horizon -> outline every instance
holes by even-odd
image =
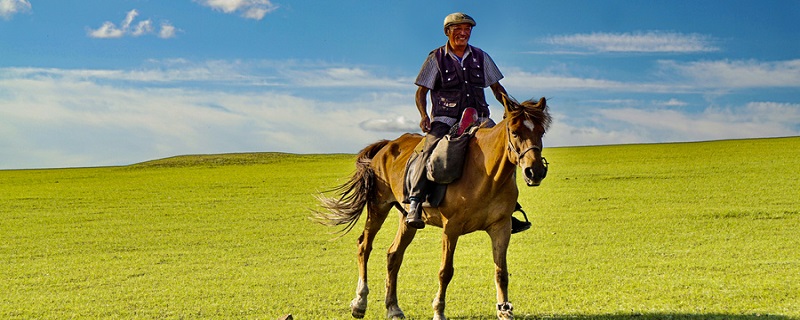
[[[152,162],[156,162],[163,161],[175,158],[190,157],[222,156],[237,155],[260,154],[274,154],[292,156],[315,156],[338,155],[357,155],[357,152],[351,153],[298,153],[274,151],[243,151],[239,152],[215,153],[181,154],[146,160],[139,162],[124,164],[89,166],[63,167],[22,168],[10,169],[0,169],[0,172],[7,171],[15,171],[77,169],[93,169],[123,167],[128,167],[140,165]],[[616,147],[639,146],[655,145],[676,144],[696,144],[739,141],[764,140],[793,139],[800,138],[800,136],[770,137],[728,139],[693,141],[667,142],[631,143],[566,146],[546,147],[544,154],[547,149],[595,148],[598,147]]]
[[[696,1],[643,2],[624,0],[597,2],[512,1],[502,4],[462,1],[383,3],[246,0],[229,1],[187,0],[176,1],[86,0],[79,5],[55,0],[0,0],[0,169],[30,169],[122,166],[182,155],[269,152],[300,154],[351,154],[379,139],[393,139],[406,132],[419,133],[419,116],[414,103],[414,79],[428,52],[445,43],[441,20],[450,12],[463,11],[478,21],[469,43],[488,52],[506,78],[500,81],[517,100],[546,97],[555,121],[544,139],[545,147],[567,147],[712,141],[800,136],[800,5],[798,1]],[[500,104],[487,94],[494,120],[502,116]]]

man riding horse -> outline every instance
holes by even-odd
[[[448,15],[444,21],[444,32],[448,39],[447,44],[432,51],[423,64],[415,83],[418,87],[416,94],[416,105],[421,117],[420,128],[426,135],[424,147],[419,159],[411,165],[417,166],[410,173],[409,179],[410,183],[409,194],[405,202],[409,204],[408,214],[405,221],[410,228],[423,229],[425,224],[421,217],[421,207],[430,189],[430,183],[426,176],[426,165],[433,149],[441,138],[448,133],[453,125],[457,123],[464,110],[473,107],[478,113],[479,123],[487,122],[490,127],[495,124],[489,117],[489,107],[485,100],[484,88],[490,87],[496,99],[502,103],[506,91],[499,81],[504,77],[490,56],[482,50],[468,44],[472,29],[476,24],[475,19],[461,12]],[[528,221],[523,222],[511,216],[513,234],[529,229],[531,225]],[[427,108],[427,97],[430,91],[432,120],[428,115]]]

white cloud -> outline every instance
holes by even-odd
[[[182,59],[150,61],[141,68],[126,70],[100,70],[21,68],[0,68],[0,168],[56,167],[124,164],[183,154],[262,151],[309,153],[353,152],[378,139],[394,139],[402,132],[418,132],[419,117],[413,101],[414,90],[411,80],[384,75],[365,66],[347,66],[295,61],[216,61],[194,62]],[[549,100],[555,120],[545,139],[547,146],[554,146],[702,140],[800,135],[800,104],[789,102],[759,101],[721,107],[710,101],[699,109],[691,96],[665,94],[662,98],[629,95],[626,86],[638,90],[672,88],[672,85],[630,84],[607,80],[532,74],[515,71],[509,74],[510,92],[540,92],[548,94],[557,87],[567,85],[568,98]],[[623,93],[584,99],[577,94],[588,89],[600,91],[616,90]],[[495,111],[493,117],[498,121],[501,115]],[[531,86],[527,80],[539,81]]]
[[[138,11],[134,9],[133,9],[126,14],[126,18],[124,20],[122,24],[122,28],[123,30],[127,30],[129,28],[133,21],[138,15]]]
[[[162,22],[160,31],[159,32],[159,37],[163,39],[167,39],[175,37],[177,29],[168,22]]]
[[[566,74],[542,73],[532,73],[513,68],[508,68],[504,71],[506,78],[501,82],[507,87],[516,90],[547,92],[556,92],[582,90],[597,90],[636,93],[704,93],[710,90],[727,91],[751,88],[800,88],[800,59],[793,60],[766,62],[750,60],[729,60],[686,62],[667,60],[658,61],[659,68],[658,77],[652,82],[625,82],[607,79],[583,77]],[[680,106],[681,101],[673,100],[664,105]]]
[[[368,119],[360,123],[359,126],[363,129],[368,131],[385,132],[414,132],[419,131],[419,121],[410,120],[403,116],[398,116],[393,118],[384,118]]]
[[[240,12],[243,17],[250,19],[261,20],[267,14],[277,10],[279,6],[275,5],[269,0],[194,0],[200,4],[225,13],[229,13]]]
[[[125,18],[118,27],[113,22],[105,21],[100,28],[88,30],[88,35],[93,38],[105,39],[120,38],[128,35],[136,37],[149,34],[155,34],[155,28],[151,19],[147,19],[139,22],[134,25],[134,21],[139,14],[137,10],[133,9],[127,13]],[[167,22],[162,22],[160,30],[157,35],[164,40],[175,36],[177,29]]]
[[[783,61],[765,62],[750,60],[727,60],[691,62],[685,63],[673,61],[659,61],[661,67],[667,72],[675,72],[681,76],[688,78],[697,87],[734,89],[743,88],[784,87],[800,87],[800,59]]]
[[[656,102],[656,104],[669,107],[681,107],[689,105],[685,102],[674,98],[671,99],[667,101],[662,101]]]
[[[113,23],[109,22],[104,22],[102,26],[97,29],[93,30],[89,30],[89,36],[93,38],[119,38],[123,36],[124,32],[116,27]]]
[[[786,104],[770,102],[752,102],[742,106],[734,106],[722,109],[710,107],[698,114],[673,110],[648,110],[628,108],[597,110],[603,119],[610,122],[617,121],[621,123],[617,128],[627,128],[641,132],[641,138],[651,141],[690,141],[766,137],[792,136],[800,134],[800,104]]]
[[[151,21],[150,20],[146,20],[138,23],[136,27],[131,31],[131,35],[135,36],[136,37],[146,34],[152,33],[154,29],[154,28]]]
[[[9,19],[17,13],[26,12],[30,11],[33,8],[28,0],[0,0],[0,17],[5,19]]]
[[[252,87],[322,88],[355,88],[377,90],[414,90],[411,79],[379,76],[366,69],[342,67],[316,63],[289,62],[275,63],[267,63],[256,61],[229,61],[213,60],[197,63],[178,59],[176,60],[151,60],[147,67],[129,70],[75,70],[36,68],[6,68],[2,70],[9,76],[31,78],[54,78],[99,82],[137,82],[148,85],[175,84],[190,86],[194,84],[212,84],[225,83],[229,85]]]
[[[660,52],[665,53],[686,53],[718,51],[720,49],[713,45],[712,37],[698,34],[684,34],[671,32],[653,31],[646,32],[620,33],[604,33],[598,32],[585,34],[562,35],[547,37],[543,42],[554,45],[584,50],[576,53],[597,52],[627,52],[650,53]],[[564,53],[566,51],[558,51]]]
[[[551,111],[554,118],[553,125],[544,138],[547,146],[570,146],[645,143],[676,142],[794,136],[800,135],[800,104],[768,102],[750,102],[743,105],[737,105],[724,108],[707,107],[699,112],[691,112],[686,110],[644,109],[630,107],[599,109],[595,107],[582,109],[592,110],[584,113],[565,113],[556,106]]]
[[[360,68],[334,67],[329,68],[306,70],[285,70],[284,73],[291,79],[294,84],[307,87],[350,87],[373,88],[394,88],[396,89],[409,88],[413,80],[409,79],[396,79],[376,77],[365,70]]]
[[[302,153],[356,152],[364,146],[379,139],[397,137],[388,133],[366,130],[357,124],[394,116],[394,125],[400,125],[417,113],[413,105],[413,97],[390,92],[359,92],[339,101],[315,94],[303,96],[279,90],[264,90],[260,87],[238,86],[237,79],[250,77],[239,73],[253,66],[221,62],[210,62],[189,67],[185,61],[165,62],[153,70],[79,70],[16,68],[0,68],[0,168],[15,168],[113,165],[130,163],[183,154],[261,151],[276,151]],[[225,86],[184,83],[192,74],[203,75],[202,81],[228,81]],[[164,88],[146,79],[173,79]],[[224,88],[237,87],[233,92],[226,92]]]
[[[580,77],[576,76],[545,73],[531,73],[508,67],[504,73],[506,77],[502,81],[503,85],[513,90],[527,91],[534,90],[538,92],[556,92],[580,90],[597,90],[627,92],[642,92],[659,93],[689,91],[697,91],[694,87],[689,85],[678,83],[646,83],[622,82],[608,79]]]
[[[602,128],[594,126],[578,126],[560,120],[556,114],[553,124],[545,136],[543,141],[546,147],[551,146],[578,146],[599,145],[640,143],[653,141],[644,141],[641,134],[629,128],[620,127],[618,128]]]

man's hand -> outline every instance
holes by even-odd
[[[428,116],[427,115],[423,115],[420,122],[420,129],[423,131],[421,132],[427,133],[430,129],[430,120]]]
[[[429,89],[419,85],[417,91],[415,95],[415,100],[417,108],[421,117],[420,128],[422,132],[427,133],[430,129],[430,120],[427,111],[427,95]]]

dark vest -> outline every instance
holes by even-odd
[[[486,85],[484,77],[484,54],[480,49],[470,46],[472,52],[463,62],[463,67],[454,59],[447,54],[443,46],[431,52],[435,55],[441,75],[431,91],[432,105],[432,115],[459,118],[465,108],[470,107],[477,109],[479,117],[489,117],[489,109],[485,99],[484,89]]]

